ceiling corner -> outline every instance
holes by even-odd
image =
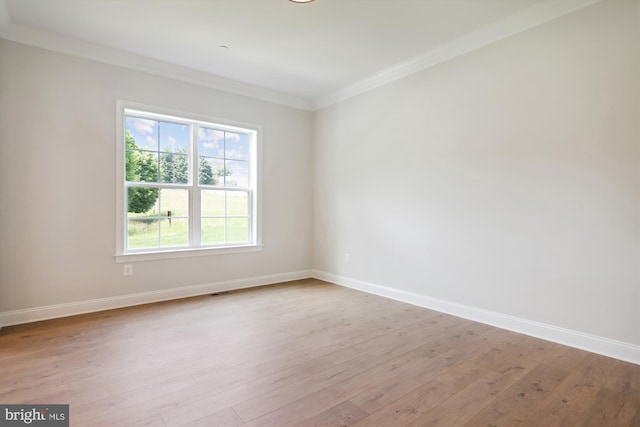
[[[352,84],[316,98],[312,102],[312,109],[316,111],[346,100],[350,98],[436,65],[456,57],[499,41],[506,38],[530,29],[567,14],[568,14],[604,0],[543,0],[543,1],[505,18],[485,26],[407,60],[382,70]]]
[[[112,65],[189,83],[209,88],[301,110],[312,111],[313,105],[310,99],[226,78],[203,71],[154,59],[83,41],[70,38],[45,31],[10,23],[4,27],[0,21],[0,38],[60,53],[83,58],[106,64]],[[7,5],[5,0],[0,0],[0,20],[3,19],[2,7]]]

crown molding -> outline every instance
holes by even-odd
[[[11,23],[6,1],[0,0],[0,38],[63,53],[190,83],[260,100],[303,110],[314,111],[322,109],[428,68],[469,52],[483,47],[603,0],[545,0],[506,18],[495,22],[423,53],[408,60],[382,70],[364,79],[333,92],[314,99],[309,99],[284,93],[218,76],[186,67],[69,38],[44,31]]]
[[[53,51],[139,71],[207,87],[218,90],[307,111],[311,111],[311,101],[307,99],[226,78],[189,68],[142,56],[73,39],[21,25],[11,24],[4,0],[0,0],[0,38]]]
[[[362,80],[329,94],[316,98],[312,103],[312,110],[316,111],[327,107],[428,68],[469,52],[483,47],[575,11],[603,0],[545,0],[508,17],[488,25],[423,53],[408,60],[382,70]]]

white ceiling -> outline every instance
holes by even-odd
[[[145,68],[163,68],[159,61],[175,65],[169,74],[194,70],[199,79],[213,78],[214,86],[228,86],[233,92],[253,91],[258,98],[270,98],[273,93],[283,94],[281,103],[311,108],[329,104],[333,99],[348,97],[349,88],[354,93],[383,82],[386,74],[407,74],[487,43],[496,40],[589,4],[597,0],[319,0],[306,4],[295,4],[285,0],[0,0],[0,37],[85,56],[107,55],[112,58],[106,62],[136,62],[133,55],[156,61],[146,63]]]

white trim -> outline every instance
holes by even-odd
[[[347,86],[336,91],[314,99],[311,105],[313,111],[327,107],[436,65],[456,57],[509,37],[603,0],[548,0],[536,4],[522,11],[483,27],[414,57],[382,70],[364,79]]]
[[[262,251],[262,244],[246,245],[220,247],[195,248],[171,250],[161,250],[150,252],[133,252],[118,254],[114,255],[116,263],[126,263],[144,261],[148,261],[203,256],[219,255]]]
[[[121,263],[201,256],[261,251],[262,247],[261,190],[262,174],[262,125],[247,123],[149,105],[116,98],[116,139],[115,143],[116,169],[115,213],[116,223],[116,245],[114,257],[117,263]],[[218,129],[241,132],[251,135],[250,152],[250,184],[249,191],[251,203],[250,230],[252,243],[232,244],[217,247],[196,245],[184,248],[132,251],[125,251],[126,231],[126,214],[127,194],[125,190],[125,150],[123,142],[125,133],[124,122],[128,110],[140,116],[156,119],[160,118],[197,126],[212,126]],[[199,212],[199,194],[192,194],[199,189],[193,174],[188,184],[180,184],[148,183],[144,184],[160,188],[174,187],[192,190],[191,204],[190,239],[193,245],[196,236],[200,237],[199,224],[194,228],[195,218],[200,216],[193,213]],[[193,173],[194,160],[198,158],[197,132],[194,128],[190,150],[193,156],[188,168]],[[220,190],[233,191],[235,188],[219,187]]]
[[[618,359],[640,365],[640,345],[637,345],[543,323],[452,302],[410,292],[378,285],[355,279],[318,270],[312,270],[312,277],[365,292],[445,313],[538,338]]]
[[[266,275],[248,278],[223,281],[183,287],[111,297],[82,301],[17,310],[0,313],[0,325],[7,326],[69,316],[119,308],[189,297],[233,290],[242,289],[273,284],[295,280],[310,278],[310,271],[303,270],[294,272]]]
[[[135,70],[172,79],[186,82],[259,100],[304,110],[311,110],[311,100],[296,96],[226,78],[190,68],[138,55],[83,41],[77,40],[34,28],[13,24],[8,20],[4,20],[9,24],[4,27],[0,24],[0,38],[74,56],[90,59],[99,62]]]
[[[366,78],[335,91],[313,99],[292,95],[214,75],[209,73],[150,58],[66,37],[46,31],[11,23],[10,17],[5,0],[0,0],[0,37],[9,40],[75,56],[91,59],[100,62],[144,72],[281,105],[308,111],[315,111],[329,106],[428,68],[463,54],[480,48],[603,0],[547,0],[539,2],[528,8],[407,60],[382,70]]]
[[[302,270],[300,271],[209,283],[204,284],[83,301],[38,307],[4,312],[0,312],[0,327],[88,313],[157,302],[207,294],[274,284],[288,281],[305,279],[310,277],[369,293],[493,326],[610,357],[640,365],[640,346],[603,337],[486,310],[397,289],[387,287],[318,270]]]

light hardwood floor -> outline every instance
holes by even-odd
[[[276,426],[454,426],[483,427],[495,426],[584,427],[640,426],[640,366],[627,363],[311,279],[273,286],[192,298],[3,328],[0,332],[0,403],[70,403],[71,426]]]

